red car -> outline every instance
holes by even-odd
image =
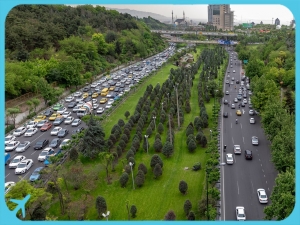
[[[44,124],[40,129],[40,131],[43,131],[41,132],[49,130],[52,126],[52,125],[53,124],[48,122]]]

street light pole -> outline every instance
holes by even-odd
[[[132,177],[133,187],[133,191],[135,189],[134,182],[133,171],[132,167],[134,163],[130,162],[129,161],[130,168],[131,166]]]
[[[212,130],[210,130],[210,141],[212,138]]]
[[[147,147],[146,145],[147,149],[147,155],[148,153],[148,139],[149,135],[145,135],[146,141],[146,143]]]
[[[155,128],[155,132],[156,130],[156,116],[153,116]]]
[[[110,211],[107,211],[106,215],[105,213],[102,213],[102,216],[106,218],[107,222],[108,221],[108,217],[110,213]]]
[[[162,111],[163,109],[163,105],[164,103],[162,101]]]

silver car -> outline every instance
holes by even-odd
[[[20,143],[16,149],[14,150],[19,153],[19,152],[23,152],[27,150],[30,146],[31,142],[30,144],[30,141],[25,141],[21,143]]]
[[[226,163],[229,164],[233,164],[233,154],[229,153],[227,153],[226,156]]]
[[[26,159],[26,157],[22,155],[20,155],[16,156],[11,162],[10,161],[9,168],[17,168],[18,165],[21,161]]]
[[[22,127],[17,128],[13,133],[14,136],[20,136],[24,134],[26,132],[27,128],[22,126]]]
[[[81,124],[81,119],[74,119],[71,125],[72,126],[77,126]]]
[[[258,137],[254,136],[252,136],[252,145],[258,145],[259,144],[258,141]]]

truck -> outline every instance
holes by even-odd
[[[10,154],[9,153],[5,153],[5,165],[9,164],[10,162]]]
[[[80,118],[86,115],[92,114],[91,113],[92,109],[93,110],[92,106],[92,102],[87,102],[78,110],[77,111],[77,116]]]

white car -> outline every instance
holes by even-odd
[[[246,104],[247,104],[247,99],[243,99],[243,103]]]
[[[72,110],[73,112],[77,112],[81,107],[82,106],[76,105]]]
[[[12,141],[13,141],[17,138],[16,137],[12,135],[9,135],[5,137],[5,146]]]
[[[69,116],[71,117],[67,117],[64,121],[64,124],[71,124],[73,122],[74,118],[75,117]]]
[[[91,84],[91,87],[94,88],[98,85],[98,83],[95,83]]]
[[[15,186],[15,182],[11,182],[13,181],[9,182],[6,182],[5,185],[5,194],[6,194],[10,191],[13,186]]]
[[[93,105],[93,109],[97,109],[99,106],[99,104],[98,103],[94,103]]]
[[[12,151],[16,149],[20,143],[20,141],[12,141],[8,143],[5,148],[5,151]]]
[[[101,108],[98,108],[97,113],[100,114],[104,112],[104,108],[103,107],[99,107]]]
[[[237,154],[241,154],[242,150],[241,152],[241,148],[240,145],[234,145],[234,153]]]
[[[237,206],[236,209],[236,217],[238,221],[244,221],[246,220],[246,216],[244,207],[240,206]]]
[[[76,97],[82,96],[82,92],[75,92],[73,96]]]
[[[22,155],[20,155],[16,156],[11,162],[10,161],[9,168],[17,168],[18,165],[21,161],[26,159],[26,157]]]
[[[68,102],[72,102],[74,99],[74,97],[72,96],[70,96],[66,98],[65,101]]]
[[[51,131],[51,135],[57,135],[60,130],[62,130],[62,127],[56,127]]]
[[[258,141],[258,137],[254,136],[252,136],[252,145],[259,145]]]
[[[254,118],[250,118],[250,124],[255,124],[255,119]]]
[[[37,123],[37,128],[41,128],[44,124],[48,122],[48,120],[42,120]]]
[[[64,146],[67,145],[70,140],[71,139],[64,139],[60,145],[59,147],[60,149]]]
[[[65,118],[66,118],[70,116],[71,116],[71,112],[67,111],[66,111],[61,115]]]
[[[22,126],[22,127],[17,128],[13,133],[14,136],[20,136],[24,134],[26,132],[27,128]]]
[[[57,110],[57,113],[62,115],[66,110],[67,112],[67,108],[65,107],[61,107],[61,108]]]
[[[81,119],[74,119],[71,125],[72,126],[77,126],[81,124]]]
[[[268,203],[268,200],[267,195],[264,189],[260,188],[261,189],[257,189],[258,198],[260,203]]]
[[[33,160],[31,159],[26,159],[20,162],[15,170],[15,174],[23,174],[25,173],[30,169],[33,164]]]
[[[114,99],[109,99],[107,103],[108,104],[113,104],[114,103]]]
[[[37,122],[33,121],[31,121],[26,125],[27,129],[31,128],[35,128],[37,126]]]
[[[97,103],[97,99],[92,99],[93,104]]]
[[[236,98],[234,98],[234,102],[237,103],[238,101],[238,99]]]
[[[110,104],[108,104],[104,107],[107,109],[111,108],[113,106]]]
[[[235,73],[235,70],[233,70],[233,73]]]
[[[24,135],[26,137],[32,137],[36,132],[37,134],[38,128],[29,128]]]
[[[233,164],[233,154],[229,153],[227,153],[226,156],[226,163],[229,164]]]
[[[15,150],[17,153],[26,151],[30,146],[30,141],[25,141],[21,143],[20,143],[16,149]]]
[[[45,161],[46,157],[49,155],[54,153],[54,150],[50,147],[45,148],[41,153],[40,153],[38,157],[38,161],[42,162]]]

